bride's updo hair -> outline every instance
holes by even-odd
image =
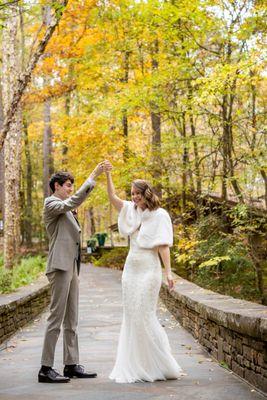
[[[145,204],[150,211],[158,209],[160,206],[160,201],[154,190],[150,184],[146,181],[141,179],[137,179],[132,182],[132,184],[135,188],[139,190],[144,199]]]

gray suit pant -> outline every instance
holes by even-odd
[[[78,315],[79,287],[79,281],[76,262],[74,262],[73,270],[68,271],[56,270],[47,274],[48,279],[51,284],[51,294],[50,313],[47,322],[47,326],[44,341],[41,362],[42,365],[53,367],[56,344],[59,336],[62,324],[63,322],[63,362],[65,365],[78,364],[79,362],[78,335],[77,337]]]

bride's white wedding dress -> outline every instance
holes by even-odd
[[[156,312],[158,297],[162,279],[162,271],[157,246],[164,244],[172,245],[172,225],[168,213],[161,208],[154,211],[137,209],[132,202],[125,201],[119,216],[119,231],[125,236],[130,236],[130,249],[127,257],[122,276],[123,306],[123,317],[115,365],[110,375],[110,379],[114,379],[117,383],[128,383],[142,381],[152,382],[158,380],[175,379],[182,375],[182,371],[180,367],[172,356],[167,335],[157,319]]]

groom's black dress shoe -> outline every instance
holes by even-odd
[[[41,368],[38,374],[38,382],[45,383],[66,383],[70,381],[71,380],[67,377],[60,375],[58,372],[51,368],[44,370]]]
[[[75,365],[67,365],[64,367],[64,371],[63,373],[65,377],[72,378],[93,378],[97,377],[97,373],[90,372],[86,372],[84,371],[84,367],[81,365],[77,364]]]

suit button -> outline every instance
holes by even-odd
[[[79,245],[78,241],[77,243],[76,241],[76,245]]]

